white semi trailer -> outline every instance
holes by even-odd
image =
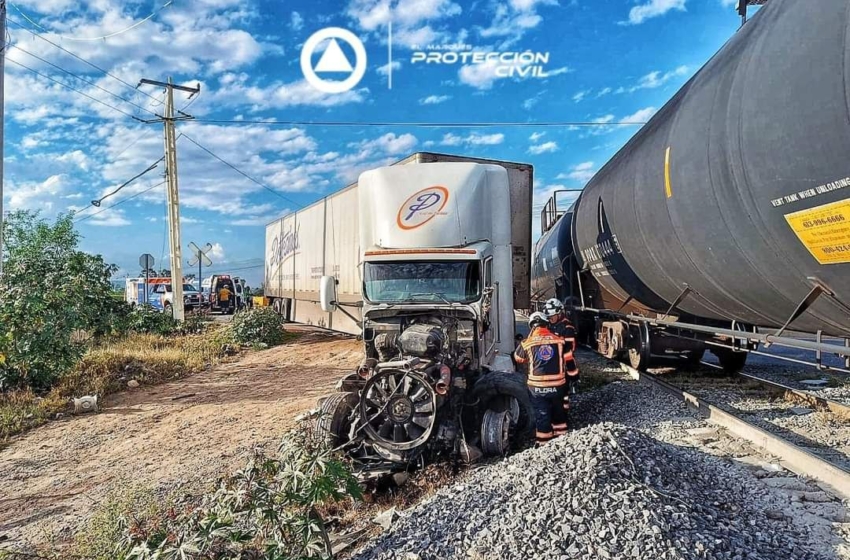
[[[510,356],[515,344],[514,311],[520,290],[526,298],[528,282],[527,247],[515,248],[514,239],[530,238],[531,167],[475,161],[429,162],[385,167],[362,173],[355,188],[343,192],[348,201],[343,207],[345,214],[358,216],[357,233],[347,231],[345,244],[356,237],[357,255],[330,255],[333,260],[358,271],[356,281],[342,265],[331,274],[315,274],[319,290],[318,305],[330,325],[336,325],[339,314],[356,324],[363,340],[365,359],[358,368],[339,382],[339,392],[324,400],[318,426],[334,447],[344,446],[369,477],[408,468],[441,454],[471,459],[477,454],[504,455],[515,435],[527,432],[532,416],[523,377],[515,372]],[[305,250],[296,242],[286,242],[283,253]],[[309,223],[294,231],[303,239]],[[519,170],[512,181],[510,169]]]
[[[290,321],[312,324],[351,334],[361,334],[363,295],[363,265],[360,226],[362,222],[359,188],[357,182],[301,210],[286,215],[266,226],[266,246],[265,293],[270,299],[270,304]],[[428,163],[464,162],[497,165],[507,171],[511,216],[496,218],[483,209],[462,209],[470,214],[462,217],[466,229],[478,222],[489,224],[498,220],[509,227],[513,274],[511,282],[500,281],[502,294],[512,293],[514,308],[528,309],[530,305],[531,210],[533,177],[532,165],[452,155],[420,152],[399,161],[393,166],[404,166]],[[321,309],[319,298],[320,278],[326,274],[337,278],[337,296],[345,312],[328,313]],[[396,216],[380,216],[373,213],[369,220],[395,220]]]

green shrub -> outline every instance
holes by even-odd
[[[167,515],[142,516],[134,513],[121,516],[122,535],[115,558],[122,560],[214,560],[236,558],[262,558],[270,560],[305,560],[329,558],[329,544],[323,522],[316,508],[323,504],[362,498],[361,489],[348,467],[314,439],[306,427],[300,427],[285,437],[274,459],[258,452],[251,458],[246,467],[223,480],[215,492],[203,498],[198,506],[178,511],[171,509]],[[114,524],[108,522],[110,535]]]
[[[79,250],[79,235],[74,229],[71,215],[60,215],[53,225],[40,218],[37,213],[20,211],[10,213],[0,226],[4,232],[4,273],[0,281],[0,362],[0,390],[31,388],[38,391],[50,388],[58,377],[70,369],[86,349],[80,341],[88,334],[102,334],[110,332],[114,313],[121,313],[121,307],[110,296],[112,289],[110,278],[116,268],[104,262],[101,256],[88,254]]]
[[[235,315],[230,325],[230,332],[233,342],[240,344],[255,344],[262,343],[271,346],[282,344],[286,339],[286,334],[284,328],[285,320],[270,307],[259,307],[250,309]]]
[[[136,305],[128,315],[127,330],[138,333],[169,335],[175,332],[178,327],[177,321],[169,314],[158,311],[146,305]]]

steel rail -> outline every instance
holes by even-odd
[[[737,375],[748,380],[754,381],[777,391],[783,392],[785,397],[806,403],[820,409],[825,409],[838,414],[845,415],[850,419],[850,406],[818,395],[813,392],[801,389],[797,389],[777,382],[749,374],[739,372]]]
[[[749,442],[763,451],[780,459],[785,467],[796,474],[818,480],[835,495],[843,499],[850,499],[850,472],[821,458],[783,438],[750,423],[738,416],[721,408],[713,403],[659,379],[651,374],[643,373],[622,362],[617,362],[621,370],[640,382],[652,384],[685,403],[689,408],[710,422],[725,428],[732,434]]]

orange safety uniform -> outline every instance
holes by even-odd
[[[528,374],[527,383],[532,404],[535,411],[537,428],[536,435],[539,444],[565,433],[567,428],[567,412],[569,408],[568,379],[577,378],[579,372],[572,350],[575,340],[568,340],[554,333],[547,327],[540,326],[533,329],[529,335],[517,348],[513,356],[518,364],[528,364]]]

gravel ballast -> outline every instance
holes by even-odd
[[[770,491],[758,484],[745,468],[694,450],[663,443],[634,428],[606,422],[581,428],[543,447],[528,450],[478,470],[405,513],[391,529],[355,555],[355,559],[494,559],[509,558],[550,559],[695,559],[699,558],[750,559],[823,559],[804,528],[798,527],[774,502]]]

